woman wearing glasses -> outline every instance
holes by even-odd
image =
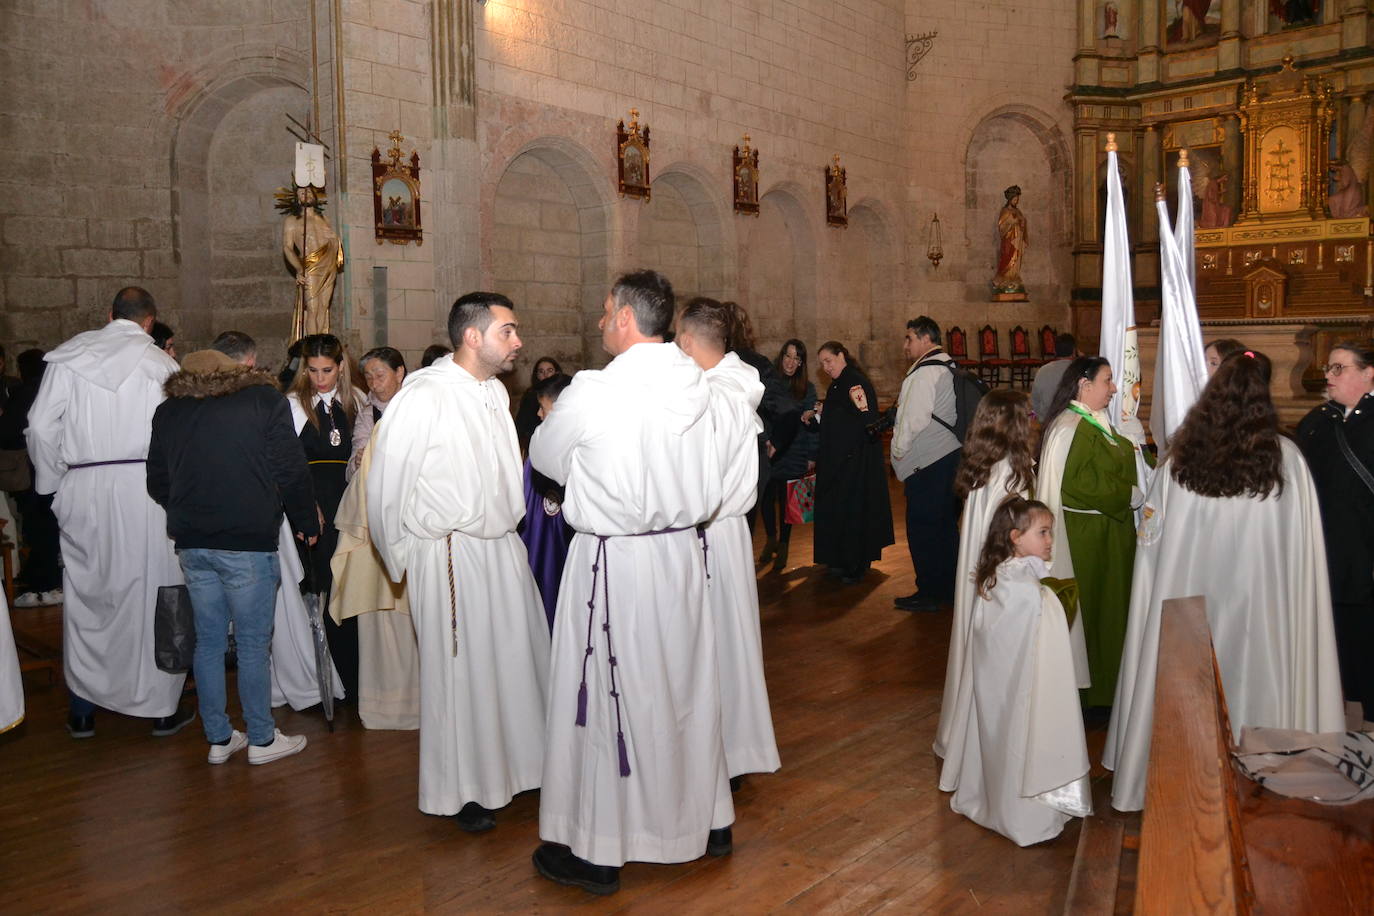
[[[1344,341],[1332,348],[1325,371],[1329,401],[1309,413],[1299,424],[1296,437],[1311,470],[1316,486],[1324,529],[1342,684],[1349,718],[1363,720],[1359,730],[1374,730],[1374,621],[1374,341]]]

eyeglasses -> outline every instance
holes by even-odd
[[[1336,363],[1332,363],[1321,367],[1323,374],[1328,374],[1334,377],[1339,377],[1345,369],[1357,370],[1361,368],[1354,365]]]

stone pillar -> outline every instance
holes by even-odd
[[[1340,15],[1342,23],[1342,49],[1351,51],[1363,49],[1369,44],[1369,0],[1344,0]]]
[[[429,179],[437,185],[431,198],[436,205],[428,210],[427,237],[431,232],[435,247],[435,320],[442,323],[452,302],[463,293],[479,286],[481,159],[476,137],[476,0],[433,0],[431,7],[431,54],[433,81],[434,128],[433,168]]]

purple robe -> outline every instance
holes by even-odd
[[[527,548],[529,564],[542,597],[549,625],[552,630],[561,579],[573,531],[566,523],[562,510],[562,488],[533,470],[528,459],[524,463],[523,486],[527,512],[518,533]],[[553,490],[557,491],[557,500],[544,495]]]

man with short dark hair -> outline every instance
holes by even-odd
[[[320,529],[310,474],[285,398],[277,391],[271,374],[253,369],[246,355],[235,359],[216,348],[188,354],[180,370],[163,385],[167,398],[154,413],[147,465],[147,491],[167,512],[167,530],[174,539],[195,616],[196,643],[194,667],[199,707],[209,748],[208,763],[221,764],[247,745],[249,764],[265,764],[302,751],[306,737],[283,735],[275,726],[271,710],[270,648],[279,578],[278,537],[284,508],[293,527],[313,545]],[[237,649],[237,682],[247,733],[234,730],[226,713],[225,652],[231,621]],[[253,353],[252,339],[240,334],[238,349]]]
[[[224,354],[237,363],[248,368],[256,368],[256,343],[253,338],[242,332],[230,330],[220,333],[212,343],[210,348]]]
[[[922,316],[908,321],[903,342],[903,355],[914,361],[901,386],[891,447],[891,462],[898,478],[903,481],[906,500],[906,533],[919,591],[894,600],[896,607],[909,611],[933,612],[953,603],[958,542],[957,527],[959,503],[952,487],[961,456],[961,443],[952,430],[957,416],[951,357],[941,348],[941,330],[933,319]]]
[[[48,367],[29,415],[27,438],[38,494],[57,493],[54,509],[60,526],[64,573],[64,654],[66,681],[71,695],[68,728],[74,738],[94,736],[94,709],[101,707],[129,715],[155,718],[155,736],[173,735],[193,719],[194,710],[177,711],[185,675],[163,673],[154,663],[153,619],[158,587],[179,584],[183,578],[167,535],[165,512],[148,496],[144,475],[153,414],[164,398],[162,385],[179,367],[148,335],[158,310],[151,296],[143,289],[128,286],[114,297],[107,326],[77,335],[46,355]]]
[[[1035,374],[1030,395],[1032,409],[1042,426],[1048,426],[1053,418],[1046,416],[1056,391],[1069,365],[1077,354],[1076,340],[1071,333],[1063,332],[1055,336],[1055,353],[1056,359],[1042,366]]]
[[[536,870],[551,880],[606,895],[619,889],[619,868],[628,860],[669,863],[731,852],[733,812],[721,735],[721,701],[716,669],[715,628],[707,601],[706,558],[696,528],[714,517],[721,506],[722,480],[709,410],[712,393],[701,368],[675,345],[662,342],[675,312],[671,284],[655,271],[641,271],[619,277],[606,299],[600,324],[603,346],[614,359],[602,370],[580,371],[536,431],[529,451],[532,467],[566,487],[563,512],[574,529],[559,594],[550,677],[547,753],[540,804],[540,846],[533,855]]]
[[[503,808],[515,794],[539,787],[544,762],[545,698],[550,640],[544,609],[517,527],[525,512],[521,463],[507,390],[496,376],[510,371],[522,344],[511,300],[497,293],[472,292],[456,300],[449,314],[448,327],[454,352],[407,377],[372,436],[370,466],[365,479],[367,515],[372,541],[394,582],[404,577],[418,645],[420,696],[419,808],[426,813],[453,816],[462,830],[475,833],[495,827],[494,809]]]

